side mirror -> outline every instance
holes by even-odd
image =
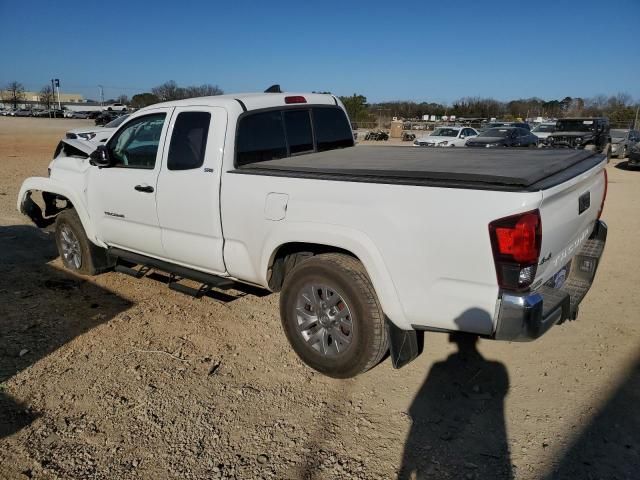
[[[462,134],[463,135],[460,135],[461,140],[462,139],[466,138],[466,135]]]
[[[109,157],[108,151],[105,145],[98,145],[95,151],[91,153],[89,157],[90,161],[90,164],[102,168],[111,166],[111,161]]]

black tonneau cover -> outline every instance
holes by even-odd
[[[526,149],[522,148],[504,149],[404,147],[398,146],[357,146],[343,149],[295,156],[245,165],[234,172],[268,175],[318,178],[338,180],[427,185],[506,190],[529,190],[552,177],[566,177],[560,173],[572,171],[569,178],[598,164],[604,160],[604,156],[585,150],[557,149]]]

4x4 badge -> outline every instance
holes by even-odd
[[[551,251],[547,256],[542,258],[539,263],[539,265],[542,265],[551,259],[552,255]]]

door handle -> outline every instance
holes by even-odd
[[[152,186],[142,185],[137,185],[133,188],[137,191],[141,192],[150,193],[154,192],[154,188]]]

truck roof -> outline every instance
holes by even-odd
[[[334,95],[328,94],[300,93],[295,92],[273,93],[247,93],[229,94],[214,96],[200,97],[164,102],[146,107],[140,111],[160,106],[218,106],[227,107],[231,105],[242,107],[244,104],[243,110],[253,110],[265,108],[287,106],[286,97],[304,97],[306,104],[325,105],[338,105],[338,100]],[[290,106],[297,106],[304,105],[304,103],[295,103]]]
[[[357,146],[353,147],[248,164],[233,172],[239,173],[316,178],[330,180],[436,186],[459,188],[502,190],[537,191],[559,183],[597,165],[605,160],[605,156],[586,150],[558,149],[521,149],[421,148],[390,146]]]

